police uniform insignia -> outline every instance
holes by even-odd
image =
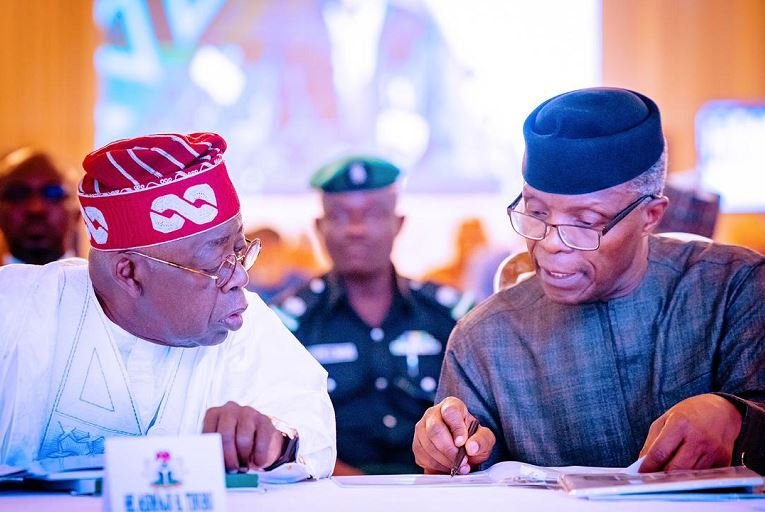
[[[435,300],[443,306],[450,309],[450,314],[453,319],[458,320],[474,306],[474,299],[472,295],[468,293],[461,293],[453,287],[447,286],[439,286],[435,292]]]
[[[356,361],[359,357],[357,348],[355,344],[351,342],[341,342],[339,343],[326,343],[311,345],[306,347],[308,351],[312,354],[317,361],[323,365],[328,364],[344,363]]]
[[[400,169],[388,161],[369,156],[356,155],[328,163],[315,172],[310,181],[312,187],[319,189],[325,192],[332,193],[377,189],[391,185],[397,180],[401,173]]]
[[[389,349],[392,355],[406,357],[407,368],[409,376],[413,378],[419,374],[419,357],[439,354],[442,350],[442,343],[428,332],[419,330],[406,331],[389,344]]]
[[[460,296],[459,292],[455,289],[449,286],[442,286],[437,289],[436,294],[436,300],[442,305],[450,308],[454,306],[458,301]]]
[[[310,289],[313,293],[318,294],[322,293],[326,289],[326,285],[323,279],[319,278],[310,279],[309,286]]]
[[[430,376],[427,376],[420,380],[420,386],[422,390],[428,393],[435,392],[437,385],[436,379]]]
[[[363,164],[357,162],[352,165],[348,171],[348,175],[351,182],[355,185],[360,185],[364,183],[367,179],[368,174],[366,169]]]
[[[284,300],[282,304],[282,309],[287,313],[296,317],[300,317],[305,313],[306,309],[306,304],[304,300],[297,296],[293,296]]]
[[[475,301],[473,295],[469,293],[462,293],[459,299],[450,312],[453,319],[458,320],[463,316],[475,305]]]

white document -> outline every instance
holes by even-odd
[[[560,480],[562,489],[572,496],[584,497],[663,493],[679,493],[712,489],[720,491],[725,489],[750,491],[754,488],[765,484],[763,477],[743,466],[736,466],[707,469],[644,473],[632,475],[614,472],[607,474],[600,473],[572,474],[563,475]]]
[[[9,477],[22,474],[25,472],[24,468],[6,465],[0,465],[0,478],[5,477]]]
[[[507,461],[496,463],[489,469],[464,475],[456,475],[452,478],[448,475],[427,475],[417,474],[348,476],[332,477],[333,481],[341,486],[406,486],[413,485],[436,486],[483,486],[487,485],[502,486],[518,486],[558,488],[558,478],[565,474],[589,474],[596,473],[611,474],[615,473],[636,474],[644,458],[641,458],[627,468],[613,468],[578,466],[554,467],[542,467],[515,461]]]

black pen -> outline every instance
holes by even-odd
[[[467,439],[474,435],[480,425],[477,419],[473,419],[470,424],[468,428],[468,434],[463,445],[459,447],[458,452],[450,472],[450,477],[453,477],[459,472],[462,461],[466,455],[466,449]]]

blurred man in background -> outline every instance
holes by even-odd
[[[397,273],[390,259],[393,244],[405,219],[396,213],[399,169],[387,161],[366,157],[349,157],[323,167],[312,178],[311,185],[320,190],[324,215],[316,221],[316,229],[332,261],[332,270],[294,291],[280,296],[273,305],[287,326],[329,372],[328,388],[337,416],[338,460],[334,474],[387,473],[405,473],[417,471],[410,447],[415,422],[432,402],[442,362],[445,343],[455,323],[473,304],[453,288],[408,280]]]
[[[77,249],[76,245],[79,211],[73,196],[73,177],[63,168],[58,166],[47,154],[25,147],[11,152],[0,161],[0,229],[4,236],[8,252],[3,258],[3,264],[14,263],[46,264],[66,256],[75,256]]]

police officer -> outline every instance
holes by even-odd
[[[323,167],[312,176],[311,185],[321,191],[323,216],[316,220],[316,229],[332,261],[332,269],[328,274],[314,278],[301,288],[281,295],[272,305],[286,325],[329,372],[328,387],[336,412],[338,459],[334,474],[389,473],[418,473],[411,450],[414,425],[426,408],[432,405],[447,339],[456,322],[472,305],[472,300],[452,288],[411,280],[398,275],[390,259],[393,243],[405,219],[396,213],[399,169],[388,161],[367,157],[349,157]]]

